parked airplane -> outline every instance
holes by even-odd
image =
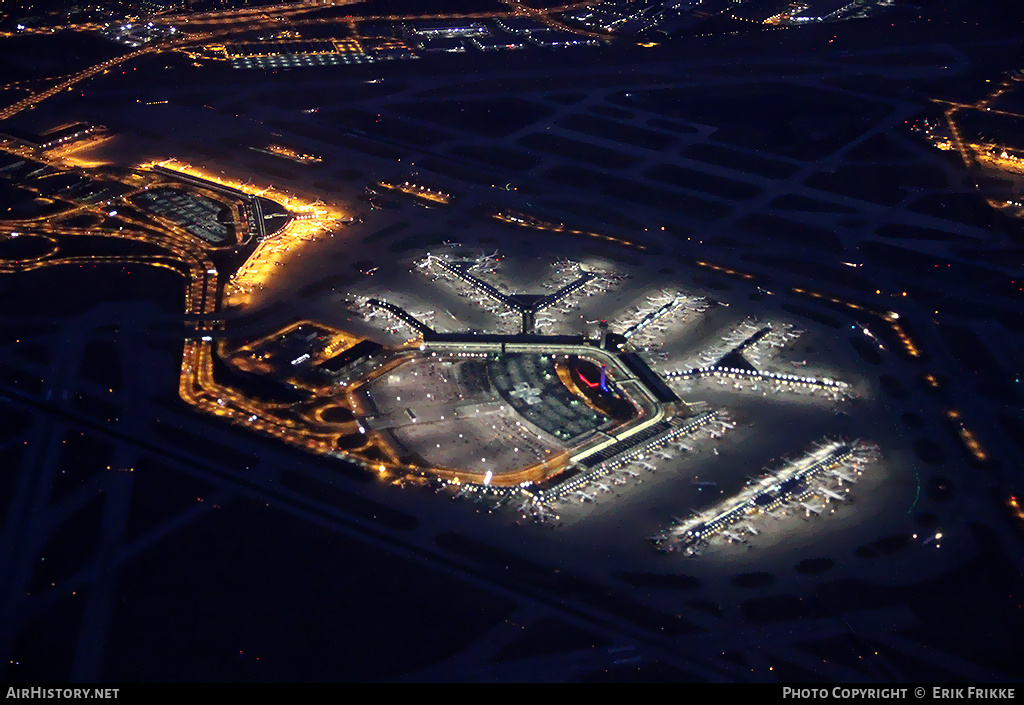
[[[826,496],[827,500],[829,499],[833,499],[839,502],[845,501],[847,497],[831,490],[826,487],[820,487],[816,489]]]
[[[810,516],[811,514],[818,515],[821,513],[822,508],[814,506],[810,504],[805,502],[801,502],[800,505],[805,510],[806,516]]]
[[[754,535],[759,535],[760,531],[755,528],[751,523],[745,523],[740,526],[750,533]]]
[[[731,542],[743,543],[744,537],[731,531],[727,530],[722,530],[722,535],[726,538]]]
[[[828,474],[836,478],[841,486],[844,481],[850,484],[856,484],[856,479],[849,475],[837,469],[829,472]]]
[[[536,520],[541,522],[549,520],[558,520],[558,515],[549,510],[543,503],[535,503],[534,516]]]

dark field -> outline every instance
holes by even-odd
[[[165,523],[201,510],[201,501],[215,489],[214,485],[191,474],[185,473],[171,467],[156,459],[147,456],[139,459],[132,472],[132,498],[127,518],[126,533],[129,540],[134,540],[152,531],[157,530]]]
[[[892,244],[869,241],[861,242],[860,250],[869,261],[890,269],[912,271],[916,274],[929,278],[944,279],[951,277],[994,291],[1001,291],[1005,289],[1005,295],[1019,290],[1010,277],[979,266],[951,260],[927,253],[914,251]]]
[[[373,232],[362,238],[362,242],[367,243],[376,242],[387,238],[405,229],[410,223],[406,221],[402,221]]]
[[[75,264],[48,267],[0,277],[0,312],[7,315],[56,317],[81,313],[101,303],[112,301],[152,301],[169,313],[180,314],[184,306],[182,277],[167,269],[150,267],[144,264]]]
[[[6,447],[0,446],[0,521],[6,521],[9,512],[15,499],[15,494],[22,458],[26,446],[20,442],[15,445]],[[7,421],[10,417],[9,408],[5,407],[0,410],[0,417]]]
[[[17,185],[13,184],[6,180],[0,180],[0,204],[4,204],[0,209],[0,218],[6,219],[11,218],[19,218],[23,217],[20,210],[16,211],[15,206],[24,203],[30,203],[35,197],[34,193]]]
[[[98,36],[81,33],[60,32],[52,35],[42,34],[26,36],[5,37],[0,40],[0,75],[5,83],[23,80],[44,78],[49,76],[69,74],[128,52],[126,48]]]
[[[676,141],[673,136],[636,126],[585,114],[574,114],[558,120],[554,123],[561,127],[593,136],[598,137],[652,150],[660,150],[668,147]]]
[[[551,617],[545,617],[528,627],[524,633],[498,651],[493,660],[499,662],[504,660],[524,658],[593,648],[611,644],[604,638],[593,634],[573,625]]]
[[[675,79],[664,75],[639,72],[632,72],[627,75],[597,72],[588,74],[582,73],[569,76],[547,76],[513,77],[473,81],[431,89],[417,94],[423,97],[439,97],[458,96],[470,94],[530,92],[539,91],[564,91],[569,92],[592,88],[614,88],[624,84],[639,85],[645,84],[672,83]]]
[[[546,99],[555,103],[565,105],[571,105],[579,102],[586,98],[586,94],[582,93],[558,93],[556,94],[549,94],[545,96]]]
[[[170,424],[159,421],[153,425],[157,433],[168,442],[209,463],[223,464],[238,470],[247,469],[257,464],[257,457],[243,451]]]
[[[330,111],[320,111],[321,120],[331,119],[340,131],[358,130],[401,143],[405,143],[425,147],[430,147],[438,143],[452,138],[451,134],[412,123],[404,119],[385,114],[380,114],[353,109],[343,109]]]
[[[284,471],[281,478],[282,485],[303,495],[346,512],[360,517],[365,520],[373,521],[391,529],[406,531],[417,528],[418,520],[413,516],[396,510],[342,489],[329,481],[319,481],[297,472]]]
[[[598,105],[594,105],[589,108],[592,112],[609,117],[629,120],[633,119],[634,115],[632,112],[618,107],[599,104]]]
[[[574,161],[588,163],[603,168],[612,170],[629,168],[640,161],[637,157],[594,145],[545,132],[529,134],[517,140],[517,144],[529,148],[563,157]]]
[[[756,572],[734,575],[731,580],[732,584],[741,588],[759,588],[769,586],[775,582],[775,574],[768,572]]]
[[[799,573],[806,574],[816,574],[826,572],[832,569],[834,565],[834,560],[827,558],[815,558],[811,559],[805,559],[794,565],[794,570]]]
[[[0,361],[0,383],[11,385],[20,392],[29,393],[37,393],[41,391],[43,386],[43,379],[36,375],[10,367],[2,361]]]
[[[441,244],[451,236],[444,233],[424,233],[410,235],[395,243],[387,249],[391,252],[403,252],[411,249],[436,246]]]
[[[113,403],[92,395],[76,392],[72,397],[72,405],[76,410],[81,412],[86,416],[90,417],[94,420],[101,420],[108,423],[114,423],[119,419],[120,407]]]
[[[45,591],[55,583],[65,580],[83,569],[91,562],[99,532],[104,500],[100,494],[83,505],[50,536],[42,550],[42,557],[46,559],[39,562],[32,575],[29,585],[29,592],[35,594]]]
[[[660,118],[652,118],[645,121],[649,125],[661,129],[669,130],[681,134],[696,134],[699,130],[691,125],[671,120]]]
[[[23,235],[15,238],[7,237],[0,239],[0,260],[8,260],[15,261],[27,259],[33,259],[42,257],[56,249],[56,244],[45,238],[28,235]]]
[[[238,499],[195,520],[125,566],[110,633],[105,676],[111,680],[169,682],[273,681],[296,682],[378,681],[431,664],[466,647],[509,614],[513,604],[415,562],[340,536],[261,503]]]
[[[697,90],[687,87],[624,92],[616,93],[613,99],[617,104],[659,113],[665,116],[718,127],[713,137],[717,141],[803,160],[817,160],[833,152],[867,129],[887,113],[888,108],[870,101],[802,86],[766,82],[741,86],[701,88]],[[758,120],[749,120],[755,114]]]
[[[497,570],[512,584],[531,592],[540,589],[558,596],[581,601],[648,629],[663,632],[667,635],[678,635],[692,632],[696,629],[678,615],[665,613],[629,599],[602,585],[566,574],[562,571],[493,547],[469,537],[453,532],[437,535],[436,543],[442,550],[461,556],[491,570]]]
[[[897,140],[889,135],[883,133],[879,133],[871,136],[848,150],[844,156],[850,162],[889,162],[912,158],[913,154]]]
[[[548,106],[518,98],[506,98],[496,97],[490,99],[427,101],[394,105],[389,108],[406,116],[435,123],[450,129],[492,138],[504,137],[523,129],[537,121],[555,114]]]
[[[501,176],[493,175],[487,171],[464,164],[434,157],[419,159],[416,164],[417,168],[425,169],[436,173],[470,183],[481,185],[492,185],[499,182],[505,183]]]
[[[850,343],[862,358],[867,362],[873,365],[878,365],[882,363],[883,359],[877,345],[863,337],[859,336],[849,338]]]
[[[944,66],[950,64],[953,60],[948,53],[916,51],[895,51],[891,53],[875,54],[859,54],[845,58],[847,62],[869,66],[890,66],[894,67],[915,66]]]
[[[737,221],[737,226],[747,233],[761,237],[765,242],[777,241],[803,248],[808,248],[836,254],[841,253],[845,249],[841,240],[828,230],[786,220],[777,216],[760,214],[744,216]]]
[[[633,586],[651,588],[673,590],[695,590],[701,588],[701,581],[693,576],[674,574],[633,573],[628,572],[616,575],[616,577]]]
[[[988,227],[994,219],[993,209],[984,201],[983,197],[975,193],[958,193],[956,194],[930,194],[921,196],[908,205],[907,209],[916,212],[983,228]]]
[[[55,499],[61,499],[69,493],[79,489],[83,485],[97,475],[110,470],[114,452],[113,445],[108,441],[84,435],[81,431],[69,431],[62,440],[59,460],[57,466],[57,471],[51,486],[51,496]]]
[[[803,196],[795,194],[785,194],[774,199],[771,203],[771,207],[786,210],[812,212],[839,213],[850,213],[855,211],[849,207]]]
[[[886,205],[896,205],[912,194],[923,189],[936,189],[948,187],[944,174],[936,168],[918,164],[914,165],[889,165],[882,166],[852,165],[843,166],[830,173],[820,172],[812,175],[804,181],[807,186],[840,195]]]
[[[123,383],[120,357],[117,342],[105,340],[97,340],[88,342],[83,350],[82,365],[79,373],[83,379],[90,381],[109,389],[120,389]]]
[[[858,274],[851,268],[838,267],[818,262],[795,258],[789,256],[744,254],[743,259],[767,265],[773,270],[783,270],[825,282],[836,283],[868,291],[874,291],[874,285],[869,279]]]
[[[977,242],[977,239],[963,234],[946,231],[903,224],[885,223],[878,227],[877,234],[883,237],[897,239],[961,242],[970,243]]]
[[[35,196],[36,195],[19,189],[18,198],[13,204],[4,209],[4,217],[12,219],[25,219],[51,217],[65,211],[69,207],[65,203]]]
[[[822,70],[818,66],[793,62],[789,63],[754,63],[724,64],[715,66],[701,67],[700,72],[708,75],[738,77],[766,77],[790,75],[804,75],[818,73]]]
[[[839,329],[843,327],[843,323],[835,317],[820,311],[804,306],[797,304],[784,304],[782,308],[791,313],[804,317],[821,324],[834,328]]]
[[[688,194],[683,194],[640,184],[628,179],[601,174],[570,166],[553,167],[545,172],[545,177],[558,183],[601,193],[607,196],[638,204],[666,210],[673,213],[684,214],[695,219],[716,219],[727,215],[732,209],[728,205],[714,202]]]
[[[796,165],[771,159],[755,154],[746,153],[706,143],[692,145],[682,150],[682,155],[688,158],[731,169],[742,172],[751,172],[768,178],[777,179],[786,178],[795,174],[799,170]]]
[[[694,190],[726,200],[744,200],[752,198],[761,193],[759,188],[747,183],[681,167],[673,164],[660,164],[648,169],[644,172],[647,177],[669,185],[690,190]]]
[[[497,169],[505,169],[515,171],[525,171],[535,166],[542,160],[525,152],[492,145],[458,144],[448,148],[448,153],[461,158],[476,161]]]
[[[570,214],[579,218],[584,218],[615,226],[638,229],[642,226],[636,221],[616,209],[595,204],[588,204],[563,201],[543,201],[541,205],[550,209]]]
[[[765,623],[782,620],[814,619],[824,616],[819,606],[808,600],[790,595],[779,595],[744,601],[741,606],[743,612],[748,622],[753,623]]]

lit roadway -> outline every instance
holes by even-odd
[[[1018,118],[1024,118],[1022,114],[990,108],[990,104],[1005,93],[1016,88],[1014,84],[1024,81],[1024,76],[1018,74],[1005,77],[991,92],[974,104],[968,104],[934,98],[932,102],[949,106],[943,113],[951,133],[955,147],[960,154],[966,166],[970,167],[976,163],[976,145],[967,144],[962,136],[954,116],[959,110],[975,110],[993,113]]]
[[[0,111],[0,120],[6,120],[25,110],[33,107],[37,104],[87,79],[104,72],[115,66],[147,54],[172,50],[198,40],[208,38],[207,35],[197,35],[187,38],[181,38],[160,44],[156,44],[141,48],[126,54],[112,58],[61,79],[58,83],[44,90],[28,96]]]
[[[73,228],[60,225],[59,220],[75,214],[90,213],[97,216],[105,216],[105,209],[72,203],[64,212],[49,217],[4,221],[0,226],[0,239],[6,240],[16,233],[18,237],[43,237],[53,246],[45,254],[20,260],[0,260],[0,272],[18,272],[59,265],[134,264],[166,268],[187,277],[184,293],[184,314],[194,332],[184,343],[179,392],[182,399],[202,410],[315,452],[335,451],[339,437],[357,432],[356,423],[325,423],[314,414],[300,422],[279,417],[278,411],[286,405],[259,402],[215,381],[213,374],[213,339],[217,326],[215,315],[219,310],[217,269],[207,253],[217,247],[193,235],[180,226],[160,217],[150,223],[119,215],[124,226],[117,228]],[[156,245],[167,251],[166,255],[79,256],[59,257],[60,240],[77,237],[101,236]],[[320,220],[301,220],[301,211],[295,227],[286,226],[281,233],[261,243],[261,248],[287,248],[288,244],[324,226]],[[157,175],[143,171],[129,174],[124,181],[139,192],[141,178],[153,186],[163,183]],[[289,199],[293,207],[310,211],[312,205]],[[23,150],[7,147],[7,151],[20,154]],[[233,242],[219,247],[231,247]]]
[[[127,54],[113,58],[72,75],[47,89],[29,96],[0,111],[0,120],[6,120],[56,94],[67,89],[83,80],[87,79],[121,63],[155,51],[157,47],[146,47]]]

